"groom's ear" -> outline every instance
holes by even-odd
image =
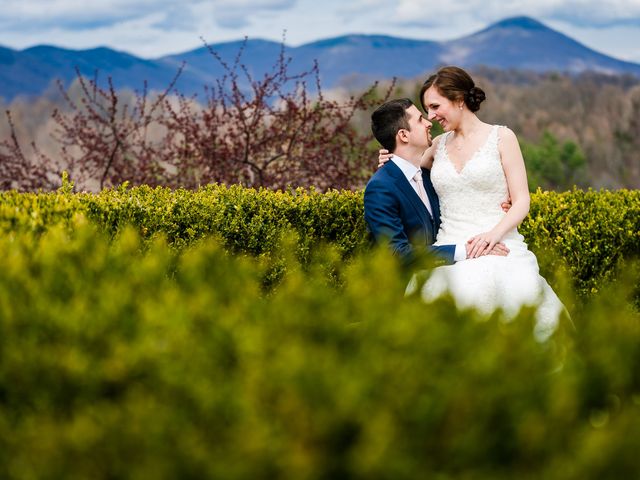
[[[408,130],[404,129],[399,129],[396,135],[396,143],[408,143],[409,139],[408,132],[409,134]]]

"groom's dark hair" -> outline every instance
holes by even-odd
[[[389,101],[377,108],[371,115],[371,126],[372,132],[377,141],[386,149],[390,152],[394,152],[396,145],[396,135],[400,129],[410,130],[407,111],[414,103],[408,98],[402,98]]]

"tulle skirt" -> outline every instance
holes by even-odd
[[[482,313],[489,314],[500,308],[507,318],[512,318],[525,306],[536,307],[536,325],[534,335],[539,339],[544,340],[555,330],[560,316],[565,309],[558,297],[540,273],[536,257],[522,241],[508,240],[504,242],[510,250],[507,256],[489,255],[461,261],[454,264],[435,268],[421,289],[421,296],[426,302],[430,302],[447,293],[451,294],[459,308],[475,308]],[[415,275],[407,287],[407,294],[414,293],[419,286]]]

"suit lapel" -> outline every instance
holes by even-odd
[[[440,214],[439,199],[431,181],[430,176],[430,170],[422,168],[423,181],[427,195],[430,203],[433,214],[433,219],[432,217],[433,224],[436,229],[439,227],[440,221]]]
[[[426,207],[405,176],[396,164],[390,161],[385,168],[389,168],[389,174],[392,176],[397,187],[409,201],[416,211],[423,223],[430,225],[433,229],[433,220]],[[431,196],[429,196],[429,200],[431,201]]]

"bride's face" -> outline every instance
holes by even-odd
[[[437,121],[445,131],[455,130],[459,124],[462,112],[458,105],[442,95],[433,85],[424,92],[423,103],[427,109],[428,119],[431,121]]]

